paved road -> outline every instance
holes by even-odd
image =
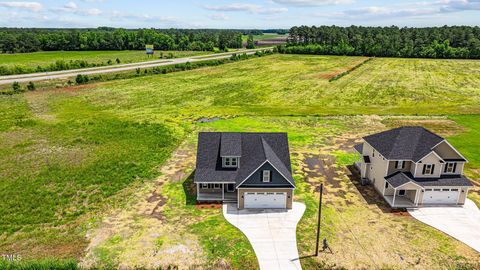
[[[242,50],[234,52],[188,57],[165,60],[157,60],[125,64],[110,66],[87,68],[62,71],[48,72],[44,72],[18,75],[0,76],[0,84],[10,84],[14,82],[20,82],[39,81],[72,77],[76,76],[79,74],[88,75],[109,73],[133,70],[139,68],[148,68],[178,64],[190,62],[196,62],[210,60],[229,58],[232,54],[241,54],[245,53],[249,54],[253,54],[257,51],[272,48],[258,48],[260,49],[246,50]]]
[[[259,263],[260,270],[301,270],[301,266],[297,248],[296,235],[296,227],[305,210],[305,205],[294,201],[292,210],[276,209],[251,209],[237,210],[237,204],[224,204],[223,208],[223,212],[225,219],[244,233],[252,245]]]
[[[460,207],[454,207],[450,206],[440,207],[435,206],[429,207],[423,207],[416,209],[408,209],[408,211],[414,218],[443,232],[461,241],[479,252],[480,252],[480,211],[472,200],[467,199],[464,206]]]

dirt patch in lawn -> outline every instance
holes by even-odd
[[[130,197],[126,206],[120,209],[113,210],[108,214],[88,232],[87,237],[90,242],[86,250],[86,255],[80,265],[87,267],[113,267],[117,266],[124,269],[131,269],[140,267],[149,269],[154,268],[180,267],[180,269],[185,269],[192,265],[203,265],[206,259],[196,236],[188,232],[179,233],[178,228],[181,224],[176,225],[167,223],[163,210],[167,200],[162,194],[163,183],[179,181],[189,175],[194,163],[193,145],[184,144],[175,151],[170,159],[158,170],[163,174],[154,181],[133,187],[139,190]]]

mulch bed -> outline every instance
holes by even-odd
[[[197,209],[218,209],[222,208],[222,204],[220,203],[197,203],[196,206]]]

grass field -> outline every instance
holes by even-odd
[[[156,51],[154,57],[147,57],[144,51],[55,51],[53,52],[39,52],[29,53],[7,54],[0,54],[0,66],[7,68],[12,68],[15,66],[34,69],[38,66],[45,67],[58,61],[63,61],[67,62],[71,61],[82,60],[86,61],[91,64],[106,65],[109,60],[115,65],[117,57],[122,63],[129,63],[153,60],[158,60],[161,54],[164,57],[171,56],[175,58],[207,54],[211,52],[185,51]]]
[[[273,39],[281,37],[285,37],[288,35],[271,34],[265,34],[261,35],[253,35],[254,41],[258,41],[270,39]],[[248,35],[243,35],[242,37],[242,41],[245,42],[247,41],[248,37]]]
[[[478,254],[459,242],[407,216],[386,212],[384,202],[376,199],[372,190],[358,188],[345,166],[352,160],[351,147],[362,135],[403,124],[421,124],[449,138],[470,160],[466,170],[467,176],[479,181],[480,159],[474,147],[480,145],[478,130],[480,86],[480,62],[459,60],[375,59],[336,81],[328,82],[329,76],[342,72],[364,60],[360,57],[275,55],[220,66],[176,73],[28,93],[0,97],[0,197],[9,199],[0,201],[0,254],[20,253],[25,258],[55,257],[76,259],[87,265],[153,267],[180,264],[186,266],[230,266],[240,269],[257,269],[255,256],[243,235],[224,220],[219,209],[198,209],[193,202],[190,174],[194,165],[195,133],[201,130],[262,131],[288,131],[291,144],[294,173],[298,186],[295,199],[307,204],[307,211],[298,228],[300,255],[310,255],[313,247],[317,194],[314,188],[321,182],[326,183],[326,203],[323,234],[330,242],[335,254],[323,254],[318,258],[301,259],[305,269],[329,266],[403,269],[415,267],[434,269],[447,268],[474,269],[480,265]],[[200,124],[195,119],[215,116],[225,119],[220,121]],[[477,188],[468,196],[479,204],[480,195]],[[374,248],[374,257],[364,250]],[[431,239],[430,246],[420,239]]]

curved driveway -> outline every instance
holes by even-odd
[[[4,76],[0,76],[0,85],[5,84],[10,84],[14,82],[22,82],[39,81],[72,77],[79,75],[77,74],[88,75],[109,73],[133,70],[140,68],[150,68],[159,66],[163,66],[186,63],[228,58],[235,54],[253,54],[257,51],[265,50],[270,48],[258,48],[260,49],[245,50],[241,50],[233,52],[215,54],[171,59],[155,60],[151,61],[134,63],[115,65],[111,66],[97,67],[60,71],[25,74]]]
[[[480,253],[480,211],[473,201],[466,199],[464,206],[440,206],[424,207],[413,209],[408,209],[409,214],[418,220],[439,230],[453,237],[471,247]]]
[[[223,212],[225,219],[244,233],[250,242],[256,254],[259,264],[261,270],[274,270],[278,269],[287,270],[300,270],[301,268],[297,247],[296,236],[296,227],[305,210],[305,205],[294,201],[292,210],[278,209],[251,209],[237,210],[237,204],[223,204]]]

